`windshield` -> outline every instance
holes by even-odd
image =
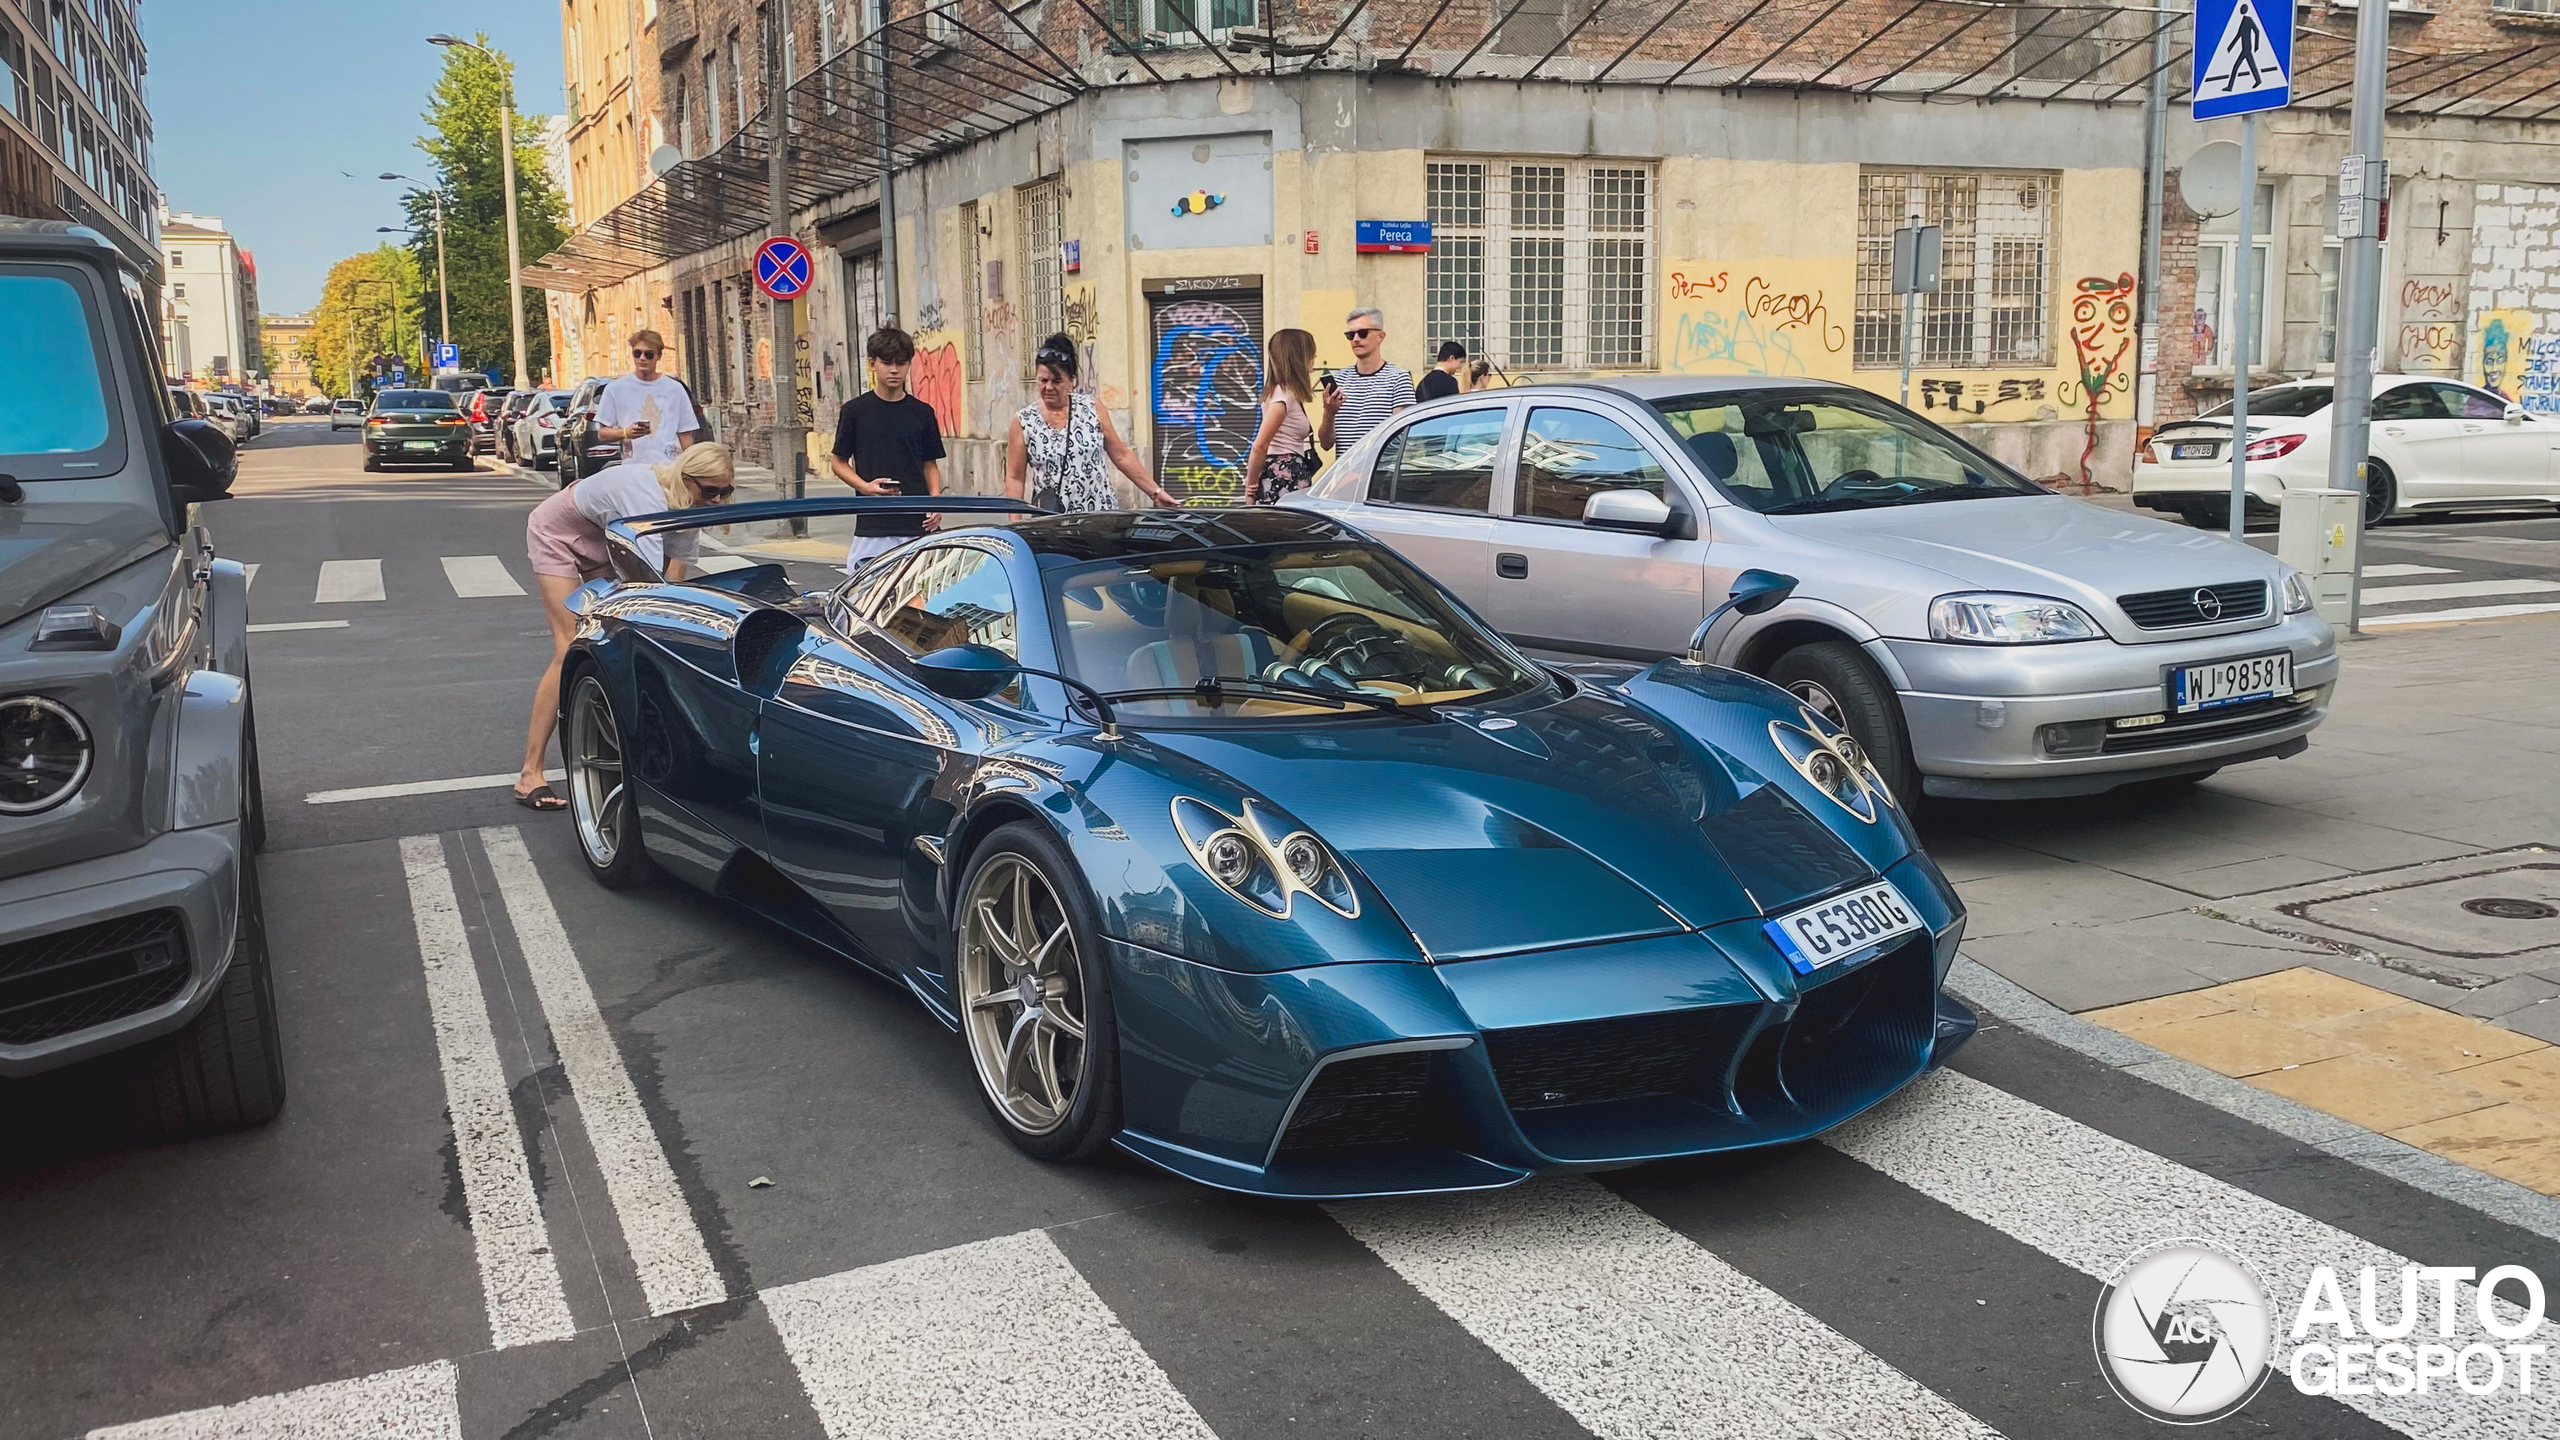
[[[0,407],[0,471],[20,480],[75,478],[109,472],[122,464],[122,448],[111,408],[103,358],[104,336],[83,293],[67,269],[33,266],[0,268],[0,372],[10,376],[10,396]]]
[[[1765,391],[1694,396],[1654,402],[1656,410],[1724,493],[1753,510],[1770,514],[1800,514],[1940,501],[2047,494],[2003,465],[1879,398],[1844,392]]]
[[[375,410],[450,411],[457,409],[453,396],[439,391],[423,390],[388,390],[377,393],[374,404]]]
[[[1191,686],[1211,677],[1370,693],[1408,705],[1487,700],[1521,692],[1539,683],[1539,676],[1502,643],[1451,607],[1436,589],[1398,558],[1362,544],[1249,546],[1093,564],[1056,556],[1045,576],[1066,672],[1103,691]],[[1229,721],[1369,715],[1372,709],[1268,696],[1239,700],[1231,691],[1223,705],[1193,696],[1133,699],[1115,705],[1122,717]]]
[[[2250,418],[2306,418],[2327,407],[2332,399],[2332,386],[2325,384],[2280,385],[2251,392],[2248,401]],[[2227,417],[2231,409],[2230,403],[2226,402],[2201,413],[2198,418]]]

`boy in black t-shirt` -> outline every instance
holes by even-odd
[[[1450,340],[1443,342],[1439,349],[1434,367],[1425,373],[1416,388],[1416,404],[1463,393],[1470,387],[1459,376],[1466,367],[1467,353],[1462,342]]]
[[[872,366],[873,389],[840,406],[830,467],[835,476],[864,496],[933,495],[941,493],[938,461],[945,456],[938,419],[931,406],[906,388],[915,350],[911,336],[896,327],[885,327],[872,333],[865,347]],[[848,572],[907,539],[938,528],[938,517],[897,515],[860,518],[845,564]]]

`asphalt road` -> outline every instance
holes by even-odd
[[[1818,1145],[1535,1184],[1489,1197],[1325,1206],[1261,1203],[1205,1191],[1121,1158],[1055,1168],[1019,1156],[985,1117],[960,1043],[903,995],[709,898],[675,887],[609,894],[583,875],[566,818],[518,810],[496,786],[352,799],[343,792],[510,772],[546,628],[528,591],[521,520],[543,490],[514,472],[360,474],[349,436],[287,421],[249,449],[237,498],[210,516],[223,552],[256,565],[252,621],[253,637],[272,840],[262,865],[293,1095],[281,1120],[254,1132],[161,1147],[122,1140],[68,1083],[0,1092],[0,1437],[123,1436],[1397,1436],[2135,1436],[2161,1433],[2110,1393],[2090,1355],[2099,1277],[2151,1241],[2201,1234],[2250,1255],[2288,1299],[2315,1263],[2560,1266],[2560,1246],[1992,1018],[1954,1067]],[[2252,1436],[2429,1434],[2458,1413],[2492,1436],[2560,1434],[2552,1402],[2305,1398],[2279,1378],[2231,1425]],[[2407,560],[2531,578],[2560,534],[2543,520],[2428,528]]]

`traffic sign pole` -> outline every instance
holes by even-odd
[[[2342,168],[2338,218],[2342,248],[2338,347],[2334,369],[2329,485],[2363,494],[2372,480],[2368,472],[2371,400],[2382,280],[2381,224],[2388,183],[2384,144],[2384,112],[2389,8],[2377,3],[2358,10],[2351,124],[2351,174]],[[2348,592],[2347,629],[2359,634],[2365,505],[2356,505],[2357,567]]]
[[[2255,257],[2254,226],[2257,128],[2255,111],[2242,116],[2241,187],[2236,217],[2235,308],[2240,321],[2232,343],[2234,384],[2231,411],[2231,487],[2228,532],[2233,540],[2244,540],[2246,528],[2247,411],[2250,369],[2257,329],[2255,321],[2256,290],[2251,283]]]
[[[2236,333],[2232,337],[2233,367],[2230,455],[2232,473],[2227,533],[2236,541],[2246,534],[2247,401],[2252,354],[2259,335],[2252,278],[2255,267],[2256,113],[2289,105],[2296,0],[2273,0],[2263,12],[2257,0],[2196,0],[2190,110],[2197,121],[2238,115],[2243,120],[2233,268]],[[2385,7],[2369,0],[2368,8],[2378,11]]]

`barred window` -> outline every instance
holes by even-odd
[[[1854,363],[1860,367],[1895,368],[1903,362],[1903,299],[1892,292],[1892,236],[1914,216],[1941,227],[1942,261],[1939,290],[1920,295],[1914,363],[1931,368],[2039,367],[2052,363],[2051,250],[2052,215],[2058,200],[2058,177],[2048,172],[1927,172],[1868,170],[1861,172]]]
[[[1426,350],[1453,339],[1513,370],[1637,369],[1652,363],[1651,257],[1652,167],[1622,162],[1446,159],[1427,162],[1426,191],[1434,234],[1426,265]]]
[[[972,200],[962,203],[958,211],[966,262],[963,292],[965,379],[971,382],[984,381],[984,349],[983,304],[986,285],[980,202]]]
[[[1020,307],[1026,341],[1021,345],[1023,378],[1036,378],[1035,362],[1038,342],[1064,328],[1061,182],[1053,178],[1017,190],[1017,234],[1021,249],[1019,270],[1022,277]]]

